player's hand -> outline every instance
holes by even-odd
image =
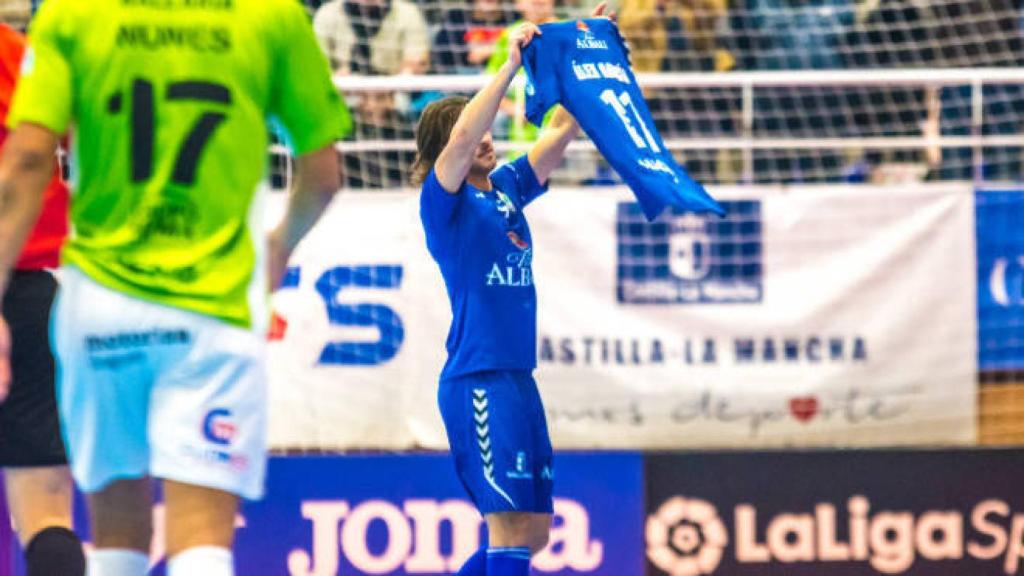
[[[11,335],[6,320],[0,314],[0,402],[3,402],[7,397],[11,385],[12,375],[10,360],[11,348]]]
[[[509,39],[509,48],[508,63],[518,68],[522,63],[522,55],[521,51],[531,42],[534,37],[542,34],[538,26],[532,23],[526,22],[521,25],[511,32]]]
[[[615,22],[617,16],[614,11],[610,11],[606,13],[607,7],[607,2],[602,1],[595,7],[591,13],[591,17],[603,17]]]

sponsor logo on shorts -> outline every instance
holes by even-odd
[[[529,468],[529,464],[526,453],[520,450],[516,455],[515,469],[506,473],[506,476],[511,479],[520,480],[528,480],[533,479],[534,475]]]
[[[215,408],[208,411],[201,420],[201,435],[209,444],[201,446],[191,445],[185,445],[182,450],[189,458],[203,462],[218,465],[222,465],[234,470],[242,470],[248,467],[250,461],[245,455],[232,451],[228,448],[236,439],[239,432],[239,428],[232,418],[232,412],[225,408]]]
[[[203,420],[202,426],[203,436],[212,443],[224,446],[230,445],[237,433],[237,427],[231,420],[232,415],[229,409],[222,408],[209,410]]]
[[[150,330],[140,331],[126,331],[104,334],[89,334],[85,336],[86,349],[90,353],[112,352],[156,346],[179,345],[186,345],[192,342],[193,337],[190,331],[184,328],[155,328]]]
[[[226,467],[232,470],[239,471],[245,470],[249,465],[249,458],[245,455],[218,448],[206,446],[202,447],[193,445],[186,445],[182,449],[185,456],[193,460],[208,464],[212,464]]]
[[[118,370],[131,365],[146,362],[144,349],[159,346],[189,345],[193,340],[193,335],[185,328],[155,328],[150,330],[138,331],[125,331],[101,334],[85,334],[84,343],[92,368],[99,370]]]
[[[729,215],[723,218],[687,213],[675,209],[653,223],[646,222],[638,205],[634,203],[619,203],[617,230],[618,251],[617,288],[619,302],[638,304],[760,303],[763,297],[763,263],[761,202],[755,201],[722,202]]]

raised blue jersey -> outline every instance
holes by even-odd
[[[528,78],[526,117],[539,126],[548,108],[560,102],[575,118],[603,155],[633,191],[646,217],[651,221],[669,205],[696,212],[711,212],[724,215],[724,210],[671,156],[656,129],[648,108],[629,65],[628,52],[616,26],[608,19],[599,18],[541,25],[542,35],[536,36],[525,50],[523,59]]]
[[[482,191],[465,182],[456,194],[446,193],[432,170],[422,185],[420,213],[426,236],[427,247],[439,266],[446,285],[453,317],[446,344],[448,358],[441,375],[442,380],[476,372],[495,370],[533,370],[536,366],[536,296],[532,273],[532,239],[522,209],[547,190],[539,183],[528,159],[524,156],[497,169],[490,174],[493,191]]]

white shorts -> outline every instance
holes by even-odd
[[[264,335],[183,310],[141,300],[101,286],[74,267],[60,270],[60,286],[51,317],[51,341],[58,364],[58,404],[73,477],[84,492],[96,492],[115,480],[150,476],[223,490],[250,499],[262,498],[266,463],[266,377],[263,363]]]

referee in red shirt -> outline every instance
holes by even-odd
[[[8,342],[0,333],[0,346],[10,346],[12,383],[0,407],[0,465],[4,470],[6,494],[13,522],[26,555],[28,576],[82,576],[86,569],[81,543],[72,530],[72,482],[62,441],[55,396],[55,366],[49,343],[49,315],[58,284],[51,270],[58,266],[61,245],[67,233],[68,190],[56,172],[46,191],[42,213],[17,263],[2,303],[3,316],[9,321],[11,338]],[[24,36],[0,23],[0,147],[7,138],[5,123],[25,49]]]

